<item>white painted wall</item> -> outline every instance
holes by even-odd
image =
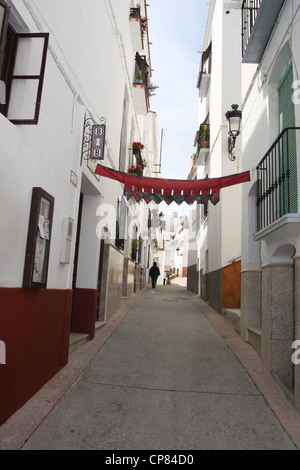
[[[83,216],[88,219],[92,241],[87,238],[83,243],[78,276],[80,286],[94,288],[98,272],[90,264],[91,260],[85,251],[93,245],[96,260],[98,252],[95,240],[95,228],[97,220],[95,209],[99,202],[110,204],[116,210],[118,197],[122,192],[122,185],[103,178],[97,179],[84,160],[81,165],[81,150],[85,115],[93,117],[97,124],[102,116],[106,118],[106,152],[103,164],[118,169],[124,93],[127,86],[129,104],[128,133],[142,141],[144,133],[144,119],[136,116],[131,91],[134,69],[135,51],[133,47],[130,33],[129,16],[130,7],[136,4],[130,0],[88,0],[84,2],[73,0],[33,1],[10,0],[14,25],[18,32],[49,32],[50,36],[40,114],[38,126],[13,125],[0,114],[0,171],[2,176],[0,216],[2,221],[0,244],[1,263],[0,274],[0,286],[20,287],[22,283],[24,261],[32,187],[39,186],[55,197],[53,226],[47,287],[61,289],[72,288],[73,261],[67,265],[59,264],[62,219],[70,216],[74,221],[71,260],[74,254],[79,197],[83,173],[86,183],[81,187],[87,194],[86,202],[93,200]],[[78,175],[77,189],[70,181],[71,169]]]
[[[243,215],[246,222],[243,226],[242,235],[242,269],[258,269],[261,265],[260,242],[254,240],[253,236],[256,231],[256,189],[255,185],[256,177],[255,168],[279,135],[278,99],[277,88],[290,62],[293,61],[294,80],[298,81],[300,66],[300,45],[299,40],[300,32],[298,22],[300,17],[299,5],[291,1],[287,1],[281,11],[275,28],[260,64],[248,65],[242,64],[243,118],[242,138],[243,168],[253,170],[253,181],[243,185]],[[300,120],[300,112],[299,105],[295,105],[296,125],[299,126]],[[286,242],[289,236],[287,231]],[[280,241],[285,244],[285,239]]]
[[[241,171],[241,143],[237,141],[236,152],[236,159],[233,163],[228,157],[228,124],[224,113],[231,109],[232,103],[241,106],[241,44],[236,38],[240,39],[241,27],[241,11],[237,8],[230,9],[230,13],[226,14],[223,1],[212,1],[210,5],[203,49],[205,51],[212,41],[212,67],[210,87],[207,99],[200,100],[199,115],[203,118],[209,110],[210,132],[210,156],[202,173],[198,170],[198,177],[219,177],[237,173]],[[220,202],[215,206],[209,203],[208,208],[209,213],[206,225],[199,228],[200,233],[199,240],[201,253],[200,258],[200,265],[206,273],[207,249],[209,262],[208,271],[214,271],[220,269],[241,256],[241,188],[236,186],[221,190]]]

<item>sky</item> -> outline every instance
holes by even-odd
[[[196,87],[199,69],[206,22],[209,4],[209,0],[187,0],[183,2],[179,0],[148,0],[148,22],[152,73],[151,82],[159,87],[151,98],[150,107],[158,115],[158,151],[162,158],[161,177],[171,179],[187,179],[191,166],[191,156],[196,150],[194,146],[194,138],[199,126],[198,117],[198,91]],[[161,148],[161,129],[165,130]]]

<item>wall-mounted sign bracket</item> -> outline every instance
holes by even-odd
[[[85,120],[84,125],[83,137],[82,148],[82,153],[81,158],[84,160],[94,159],[95,160],[103,160],[104,158],[105,141],[106,125],[106,119],[103,117],[100,118],[100,124],[96,124],[94,120],[90,117]]]

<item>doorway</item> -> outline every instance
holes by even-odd
[[[75,247],[74,262],[73,273],[72,286],[73,294],[72,305],[71,318],[70,331],[72,331],[74,319],[75,292],[77,279],[78,265],[78,260],[79,254],[80,238],[81,226],[82,216],[83,200],[84,196],[82,192],[80,194],[79,205],[77,221],[77,225],[76,242]]]
[[[88,334],[90,339],[93,339],[95,332],[98,290],[97,287],[99,268],[100,248],[100,242],[97,230],[98,221],[97,216],[99,206],[101,203],[101,195],[86,175],[82,175],[80,200],[79,202],[77,231],[74,260],[74,270],[72,282],[73,296],[71,329],[72,333]]]

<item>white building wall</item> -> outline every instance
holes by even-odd
[[[103,124],[101,118],[106,118],[105,156],[101,163],[118,171],[120,152],[122,148],[122,170],[132,163],[132,141],[146,141],[144,159],[148,159],[147,150],[152,149],[152,158],[156,159],[153,150],[157,139],[154,114],[151,124],[136,113],[146,111],[136,100],[133,89],[136,51],[145,56],[149,64],[147,36],[144,41],[145,49],[137,50],[133,38],[142,44],[140,30],[134,38],[130,16],[130,8],[139,5],[135,0],[20,0],[6,0],[10,7],[9,23],[17,33],[46,33],[49,37],[39,118],[37,124],[13,124],[0,113],[0,163],[1,183],[0,188],[1,206],[0,254],[1,328],[2,338],[14,352],[14,359],[6,366],[10,369],[0,389],[0,401],[5,404],[0,411],[0,423],[4,422],[31,396],[68,362],[70,333],[82,333],[93,341],[98,321],[106,321],[120,309],[122,296],[131,295],[143,285],[142,270],[128,259],[131,253],[126,243],[124,252],[114,247],[118,204],[123,188],[121,184],[94,174],[97,162],[88,159],[88,153],[81,154],[85,123]],[[55,198],[46,289],[23,289],[23,275],[33,187],[40,187]],[[36,65],[38,54],[36,38],[30,39],[22,37],[22,44],[28,46],[17,56],[26,72],[32,72],[32,64]],[[63,219],[74,221],[72,235],[70,259],[61,259]],[[22,80],[17,81],[19,93],[14,110],[20,118],[28,118],[22,115],[30,86]],[[145,221],[145,207],[141,205],[134,210],[135,222],[139,229],[138,234],[143,233]],[[144,267],[146,260],[147,247],[143,243],[141,261]],[[106,244],[102,244],[99,234],[108,228]],[[146,2],[140,2],[141,17],[145,17]],[[141,105],[146,104],[145,97],[141,96]],[[82,206],[82,214],[80,226],[80,210]]]
[[[81,151],[84,118],[90,116],[99,124],[101,117],[106,117],[106,152],[103,164],[118,169],[124,91],[127,86],[129,101],[129,127],[133,123],[134,138],[143,139],[143,117],[136,117],[131,91],[134,72],[136,50],[132,46],[129,21],[130,0],[107,0],[103,1],[91,0],[83,3],[78,0],[43,2],[10,0],[18,31],[49,32],[50,36],[39,121],[38,126],[12,125],[0,114],[0,132],[3,137],[0,142],[0,154],[4,156],[0,163],[0,170],[4,180],[1,186],[2,200],[7,200],[7,194],[11,195],[10,200],[1,206],[1,218],[6,221],[1,237],[2,264],[7,267],[0,272],[0,285],[5,286],[21,286],[22,282],[24,259],[32,186],[40,186],[55,197],[55,203],[48,280],[48,288],[71,288],[73,265],[60,265],[59,260],[62,219],[67,216],[74,219],[72,250],[74,254],[79,195],[82,172],[89,182],[88,193],[98,194],[99,203],[104,201],[116,211],[118,196],[122,191],[121,185],[103,178],[99,181],[88,167],[86,160],[81,161]],[[70,181],[71,169],[78,177],[77,189]],[[15,162],[18,168],[13,168],[8,162]],[[95,269],[93,287],[98,274]],[[95,203],[89,208],[94,210]]]
[[[295,93],[295,110],[296,126],[299,126],[300,118],[299,104],[296,97],[300,66],[299,26],[300,10],[298,3],[287,0],[282,8],[260,63],[251,65],[242,64],[243,116],[242,141],[243,151],[243,168],[252,170],[252,181],[243,185],[243,217],[245,221],[242,231],[242,290],[241,335],[256,348],[266,366],[276,378],[279,384],[299,410],[300,396],[300,383],[298,371],[291,361],[292,342],[299,337],[299,300],[298,296],[299,250],[299,204],[297,213],[280,218],[280,223],[276,222],[268,225],[267,229],[258,233],[256,217],[257,213],[257,177],[255,169],[279,135],[279,118],[278,87],[291,62],[293,66]],[[298,182],[299,180],[299,157],[298,159]],[[298,183],[298,202],[300,189]]]
[[[207,99],[203,99],[200,103],[200,109],[204,107],[209,111],[210,133],[210,155],[203,173],[203,178],[207,174],[211,177],[218,177],[238,173],[241,169],[241,148],[238,140],[235,151],[236,159],[233,163],[228,157],[228,125],[225,115],[226,111],[230,110],[232,104],[241,105],[241,67],[240,63],[241,51],[240,43],[236,39],[240,34],[240,20],[241,14],[239,9],[232,9],[227,15],[222,2],[211,2],[203,50],[206,50],[212,40],[212,67],[210,87]],[[215,271],[225,266],[235,259],[239,258],[241,254],[241,242],[240,238],[241,228],[241,188],[236,187],[221,189],[220,202],[215,206],[209,203],[208,210],[207,241],[208,245],[201,249],[209,252],[209,271]],[[203,109],[198,115],[204,116]],[[202,260],[205,255],[201,255]]]
[[[287,1],[284,6],[279,16],[277,25],[273,32],[267,49],[260,65],[242,65],[243,92],[243,119],[242,136],[243,168],[252,170],[252,182],[243,185],[243,209],[244,217],[252,221],[251,225],[245,224],[243,228],[243,246],[242,269],[252,269],[260,266],[260,243],[253,240],[253,234],[257,229],[255,217],[256,213],[256,189],[255,185],[256,177],[255,168],[277,138],[279,134],[278,95],[277,89],[281,79],[287,69],[289,63],[293,62],[294,79],[297,83],[300,60],[299,29],[296,25],[299,12],[292,2]],[[299,125],[300,119],[299,105],[295,107],[296,126]]]
[[[241,108],[241,66],[240,62],[241,52],[241,41],[237,41],[240,35],[241,27],[241,14],[240,9],[231,9],[228,15],[223,7],[223,17],[222,54],[223,58],[222,75],[222,112],[223,145],[221,153],[222,157],[222,175],[227,175],[241,172],[242,165],[242,159],[240,139],[237,139],[236,146],[234,153],[236,159],[233,163],[228,157],[227,147],[228,145],[228,124],[225,116],[225,112],[231,109],[231,104],[238,104]],[[222,257],[221,259],[222,267],[241,257],[241,225],[242,221],[241,206],[241,184],[221,190],[222,218]]]
[[[81,113],[71,129],[71,113],[73,105],[73,96],[48,55],[48,59],[42,102],[39,127],[33,126],[13,126],[1,115],[1,127],[4,137],[0,143],[0,154],[6,157],[1,160],[1,173],[4,177],[1,191],[6,202],[1,208],[1,217],[6,221],[5,225],[7,229],[3,231],[8,238],[1,246],[3,253],[3,261],[8,268],[0,273],[2,285],[17,286],[22,285],[23,268],[31,198],[31,187],[40,186],[55,197],[55,213],[53,229],[53,237],[51,241],[51,251],[57,263],[49,263],[49,287],[55,288],[59,286],[67,287],[68,278],[67,267],[58,265],[60,246],[61,223],[64,216],[75,217],[76,211],[76,204],[75,200],[76,190],[70,182],[70,172],[72,168],[78,175],[79,163],[79,151],[81,144],[83,118]],[[15,205],[14,210],[7,196],[11,191],[15,187]],[[18,168],[16,174],[7,162],[17,162]],[[11,251],[11,242],[13,238],[16,249]],[[59,106],[63,100],[64,106]]]

